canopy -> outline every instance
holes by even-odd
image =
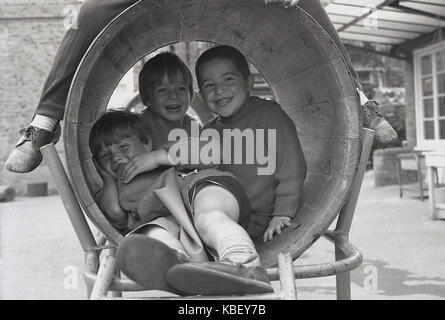
[[[404,58],[410,50],[420,42],[437,40],[442,38],[442,29],[445,25],[445,0],[417,0],[413,1],[393,0],[334,0],[323,2],[328,3],[325,8],[341,38],[347,45],[354,45],[355,41],[377,44],[379,53],[388,54],[395,57]]]

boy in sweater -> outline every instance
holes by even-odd
[[[216,130],[215,137],[223,137],[222,163],[219,168],[230,172],[237,177],[244,189],[251,204],[251,216],[247,231],[252,240],[270,241],[275,233],[279,234],[283,228],[290,225],[300,206],[300,199],[307,168],[294,123],[286,114],[277,103],[248,95],[254,83],[246,58],[235,48],[228,46],[218,46],[205,51],[198,59],[196,65],[196,75],[200,92],[207,108],[218,115],[204,126],[204,131]],[[245,269],[222,262],[209,262],[205,263],[184,263],[173,266],[167,273],[167,280],[170,285],[183,292],[195,294],[201,290],[205,273],[212,273],[214,279],[222,280],[214,286],[228,284],[233,276],[240,276]],[[266,152],[268,160],[276,163],[268,163],[265,171],[264,161],[258,159],[260,154]],[[237,135],[238,142],[234,143],[225,139],[229,135]],[[238,138],[245,135],[245,139]],[[268,170],[271,166],[275,170]]]
[[[255,146],[264,145],[264,153],[274,153],[271,158],[275,161],[274,171],[263,173],[259,169],[262,165],[258,160],[253,161],[244,161],[249,158],[248,154],[244,155],[242,162],[230,161],[225,161],[221,168],[229,171],[237,177],[244,188],[251,203],[253,213],[248,231],[252,239],[267,241],[271,239],[275,233],[280,234],[283,227],[288,226],[300,207],[300,199],[307,168],[294,123],[276,102],[263,99],[249,95],[254,83],[246,58],[236,49],[229,46],[217,46],[206,51],[198,59],[196,65],[196,75],[201,94],[207,107],[218,116],[206,124],[204,128],[214,128],[222,137],[227,129],[234,130],[262,130],[269,133],[264,135],[252,134],[256,138],[264,141],[255,141]],[[231,156],[239,154],[236,144],[231,144]],[[249,152],[249,146],[243,146],[242,150]]]

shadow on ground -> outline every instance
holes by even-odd
[[[397,296],[402,299],[411,295],[433,295],[441,298],[445,298],[445,278],[437,277],[429,277],[419,276],[407,270],[389,267],[387,262],[376,260],[365,260],[361,266],[351,272],[351,283],[355,283],[358,286],[369,290],[379,296],[395,297]],[[298,291],[325,293],[335,295],[336,291],[335,286],[309,286],[307,287],[299,287]]]

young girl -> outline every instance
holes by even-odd
[[[104,180],[104,187],[97,201],[113,225],[125,234],[146,222],[150,223],[124,239],[119,246],[116,257],[119,268],[130,278],[148,289],[165,290],[175,292],[166,282],[165,274],[171,266],[186,261],[188,257],[179,239],[179,225],[166,209],[154,203],[155,197],[151,196],[151,191],[161,179],[166,166],[177,165],[170,160],[166,150],[160,147],[168,142],[168,132],[178,127],[190,132],[193,119],[186,115],[194,89],[190,70],[175,54],[165,52],[158,55],[148,61],[140,73],[140,93],[142,100],[149,108],[140,116],[126,112],[106,112],[95,124],[90,133],[90,146],[96,165]],[[232,174],[214,169],[205,169],[176,173],[176,179],[185,205],[192,216],[196,230],[205,245],[216,253],[217,259],[230,262],[232,267],[224,266],[225,270],[201,274],[211,280],[223,279],[232,270],[239,279],[235,288],[232,283],[226,286],[224,281],[217,287],[210,281],[198,292],[186,292],[207,294],[246,293],[273,292],[264,269],[260,267],[258,254],[246,230],[250,209],[248,199],[239,183]]]

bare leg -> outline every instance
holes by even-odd
[[[169,284],[181,291],[188,294],[212,295],[227,294],[271,293],[273,289],[270,283],[266,270],[260,266],[258,254],[247,232],[237,223],[239,215],[239,205],[234,195],[224,188],[217,186],[207,186],[198,192],[194,201],[195,228],[205,244],[218,252],[218,262],[186,263],[176,265],[169,269],[166,276]]]
[[[40,165],[42,158],[39,150],[44,145],[57,142],[60,136],[59,121],[63,119],[67,95],[75,72],[81,59],[92,42],[102,29],[115,17],[125,9],[138,0],[86,0],[80,9],[75,26],[67,31],[59,47],[50,72],[45,82],[39,102],[35,112],[36,116],[26,130],[21,131],[22,135],[11,152],[5,164],[7,169],[13,172],[21,173],[30,172]]]
[[[237,223],[239,216],[239,205],[234,195],[224,188],[217,186],[208,186],[199,191],[196,196],[194,202],[195,228],[205,244],[210,248],[215,250],[219,256],[219,260],[226,260],[245,265],[259,265],[259,261],[258,254],[246,230]]]
[[[181,258],[188,261],[188,257],[183,245],[179,240],[177,236],[163,228],[158,226],[149,226],[142,234],[148,237],[159,241],[163,243],[178,253]]]
[[[81,7],[77,19],[76,29],[69,29],[66,33],[60,45],[51,69],[43,88],[41,97],[35,113],[58,119],[59,120],[63,119],[65,104],[71,82],[78,65],[81,59],[92,42],[102,29],[114,18],[120,13],[131,5],[138,1],[136,0],[86,0]]]
[[[239,207],[235,196],[224,188],[217,186],[208,186],[199,191],[195,197],[194,206],[195,224],[196,230],[205,244],[218,252],[218,262],[184,263],[173,266],[167,273],[168,283],[180,291],[190,294],[199,294],[203,295],[265,293],[272,293],[273,289],[270,283],[266,270],[261,267],[258,254],[247,232],[237,222],[239,215]]]

